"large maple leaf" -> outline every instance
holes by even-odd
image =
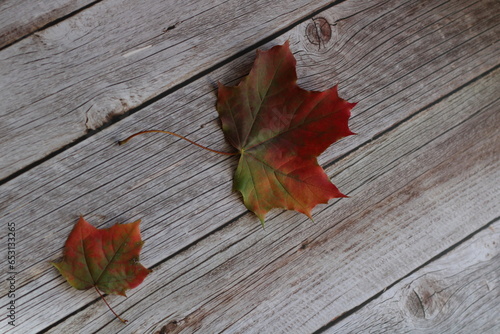
[[[266,214],[273,208],[281,208],[299,211],[311,217],[311,211],[318,203],[327,203],[330,198],[346,197],[332,184],[322,168],[317,164],[317,157],[330,145],[341,138],[353,134],[348,127],[349,111],[356,105],[338,97],[336,86],[322,92],[304,90],[296,84],[297,78],[295,67],[296,61],[287,42],[281,46],[276,46],[267,51],[257,51],[257,57],[249,74],[236,87],[227,87],[219,83],[217,107],[222,123],[223,131],[227,139],[241,154],[239,162],[234,178],[234,189],[241,192],[246,207],[257,215],[263,224]]]
[[[81,217],[70,234],[65,244],[62,262],[52,263],[66,279],[68,283],[77,289],[82,290],[94,287],[99,294],[99,290],[107,294],[125,295],[125,291],[139,285],[149,273],[150,271],[138,262],[139,254],[143,244],[140,234],[139,227],[140,221],[128,224],[118,224],[106,229],[97,229]]]

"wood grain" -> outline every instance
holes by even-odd
[[[211,319],[202,309],[189,317],[198,302],[203,304],[210,300],[222,307],[231,307],[226,319],[239,319],[238,312],[246,312],[244,305],[231,306],[221,302],[225,299],[261,305],[249,317],[269,315],[268,306],[291,299],[289,314],[313,314],[325,309],[320,318],[313,321],[315,327],[366,299],[368,294],[377,292],[419,263],[436,254],[473,231],[497,213],[495,200],[500,189],[489,187],[498,176],[498,135],[495,130],[498,125],[495,87],[499,81],[497,73],[466,88],[436,106],[432,110],[373,142],[327,169],[330,176],[336,174],[337,184],[348,191],[353,199],[338,202],[315,214],[315,219],[322,224],[308,222],[304,217],[290,212],[275,214],[276,219],[268,221],[268,229],[262,231],[254,216],[249,214],[157,267],[149,280],[143,286],[131,292],[128,299],[111,298],[112,303],[129,319],[136,319],[137,323],[128,325],[127,330],[151,325],[152,320],[158,321],[158,327],[175,320],[182,324],[197,325],[185,319]],[[30,311],[30,321],[22,321],[24,328],[33,331],[53,315],[60,315],[77,309],[93,299],[93,294],[73,291],[53,272],[49,270],[25,287],[44,284],[19,301]],[[75,319],[68,320],[62,326],[89,324],[83,331],[92,331],[111,320],[109,332],[118,330],[103,305],[94,304]],[[145,260],[151,263],[163,257],[160,247],[149,248],[159,232],[146,228],[143,233],[146,239]],[[273,318],[293,323],[298,320],[274,312]],[[303,306],[305,302],[313,304],[305,311],[295,309]],[[338,297],[336,291],[349,291],[349,295]],[[48,308],[53,311],[49,316],[41,311]],[[251,292],[256,289],[263,292],[257,296]],[[336,301],[335,307],[322,304]],[[475,209],[479,204],[483,208],[479,214]],[[217,309],[216,305],[208,305],[205,309]],[[361,262],[358,268],[352,267],[357,260]],[[46,272],[48,266],[44,264],[39,268]],[[237,295],[230,299],[225,292]],[[430,237],[427,232],[432,226],[433,233]],[[275,298],[265,304],[267,296]],[[261,318],[263,327],[270,325]],[[411,209],[418,208],[418,216]],[[168,238],[167,232],[159,238]],[[292,282],[279,281],[286,278]]]
[[[229,0],[192,2],[153,0],[138,2],[134,0],[105,0],[55,25],[0,51],[0,76],[7,79],[0,81],[0,153],[0,179],[38,160],[106,123],[115,116],[134,108],[234,55],[328,4],[329,0],[293,1],[249,0],[245,1]]]
[[[322,333],[382,333],[386,332],[397,333],[415,332],[422,333],[498,333],[500,329],[500,321],[497,316],[500,312],[500,223],[498,221],[452,251],[437,259],[399,282],[357,312],[328,328]]]
[[[112,298],[113,305],[131,322],[125,327],[107,314],[105,306],[95,303],[51,329],[53,333],[78,330],[86,332],[141,333],[156,333],[167,327],[171,332],[286,333],[312,332],[352,308],[362,303],[389,285],[491,221],[497,218],[500,189],[494,182],[500,175],[498,159],[500,136],[497,129],[499,122],[496,93],[491,87],[499,78],[499,72],[465,88],[326,169],[351,196],[350,200],[341,200],[317,210],[314,223],[292,212],[276,213],[268,222],[266,230],[259,228],[252,213],[246,214],[221,230],[210,235],[186,250],[155,267],[152,277],[126,299]]]
[[[273,214],[265,231],[261,231],[257,218],[246,214],[240,198],[230,191],[235,159],[209,155],[175,139],[153,136],[118,147],[115,141],[144,128],[162,128],[176,131],[213,148],[226,149],[214,109],[215,100],[213,84],[218,80],[234,82],[247,73],[255,54],[251,52],[132,115],[2,186],[0,190],[1,222],[14,221],[21,237],[19,267],[19,302],[27,313],[20,313],[21,331],[32,332],[46,328],[88,304],[93,304],[52,331],[97,319],[88,325],[95,329],[113,321],[92,292],[82,293],[69,288],[46,262],[59,256],[63,241],[80,213],[99,227],[143,218],[143,234],[146,240],[142,263],[156,268],[158,281],[132,291],[128,300],[110,299],[137,322],[130,328],[143,328],[154,311],[144,304],[154,296],[162,306],[171,298],[194,311],[203,303],[216,303],[248,321],[257,311],[292,298],[291,308],[309,301],[309,293],[322,295],[303,314],[319,314],[302,328],[318,328],[352,305],[357,305],[437,253],[444,246],[458,241],[490,218],[497,189],[485,189],[485,183],[494,184],[490,171],[498,165],[488,154],[459,159],[467,162],[472,174],[456,174],[465,170],[437,165],[468,147],[486,140],[490,150],[496,149],[495,134],[482,138],[483,123],[469,120],[480,107],[493,103],[499,75],[495,72],[457,92],[449,108],[433,121],[393,138],[396,142],[385,148],[379,136],[435,103],[461,86],[497,65],[496,29],[483,10],[486,2],[450,2],[435,7],[422,4],[391,2],[360,12],[351,2],[321,13],[321,17],[346,17],[337,23],[339,31],[334,44],[314,45],[304,33],[311,22],[306,22],[269,44],[276,44],[290,38],[298,60],[301,86],[311,89],[323,89],[340,80],[342,97],[360,101],[354,112],[352,127],[359,135],[340,142],[327,151],[320,160],[341,190],[354,197],[317,209],[313,217],[326,225],[313,226],[301,216],[290,212]],[[364,253],[372,257],[372,243],[359,250],[364,238],[372,239],[372,231],[387,248],[377,250],[389,256],[374,275],[381,279],[378,286],[367,286],[357,272],[357,288],[341,299],[342,303],[326,307],[326,300],[339,302],[332,291],[331,271],[315,277],[314,270],[326,261],[317,238],[332,246],[346,239],[356,251],[338,262],[342,266]],[[407,243],[406,263],[400,267],[397,257],[400,248],[390,241],[395,228],[404,241],[414,229],[398,225],[397,219],[413,220],[415,207],[422,216],[418,230],[421,235],[431,222],[436,224],[444,240],[431,239],[414,247]],[[180,328],[192,329],[207,313],[202,309],[189,318],[190,310],[166,313],[170,308],[157,308],[153,331],[178,322]],[[311,263],[311,268],[295,286],[301,295],[284,295],[262,284],[260,273],[267,273],[281,285],[279,273],[294,276]],[[257,308],[247,316],[238,313],[238,307],[220,300],[238,293],[225,281],[232,276],[247,302],[252,289],[265,291],[249,302]],[[448,212],[447,206],[471,212],[465,201],[487,208],[473,224],[450,230],[451,221],[460,221],[464,211]],[[449,138],[451,130],[466,123],[472,131],[466,138]],[[412,182],[417,172],[434,175],[422,190]],[[477,182],[465,199],[457,190],[458,178],[467,179],[461,185]],[[421,147],[422,141],[410,142],[421,134],[437,140],[441,145]],[[286,259],[287,251],[315,249],[306,257]],[[380,235],[369,227],[379,215],[381,224],[390,223]],[[348,229],[350,216],[364,220],[363,230]],[[340,281],[354,272],[338,266],[335,273]],[[498,127],[498,119],[490,114],[487,124]],[[374,259],[359,258],[361,263],[371,268]],[[273,310],[276,317],[288,323],[293,320]],[[306,282],[309,276],[322,289],[316,290]],[[193,286],[207,278],[215,279],[203,287]],[[336,158],[357,149],[353,154],[338,163]],[[388,276],[381,268],[397,269]],[[430,190],[433,181],[438,185],[436,194]],[[314,265],[314,255],[319,255],[319,265]],[[407,205],[397,207],[399,197]],[[476,155],[486,152],[478,145]],[[176,294],[163,300],[164,296],[176,290]],[[194,304],[184,304],[190,295]],[[394,209],[386,213],[382,204]],[[405,192],[392,195],[407,185]],[[439,206],[432,203],[444,196]],[[139,306],[147,310],[141,316]],[[386,150],[377,151],[377,144]],[[274,298],[262,301],[266,295]]]
[[[44,1],[22,0],[5,0],[0,3],[0,49],[47,25],[48,24],[64,17],[96,1],[94,0],[58,0]]]
[[[0,177],[5,177],[71,142],[105,123],[115,115],[122,114],[221,61],[250,46],[272,33],[305,16],[303,8],[308,8],[308,13],[322,6],[323,2],[309,2],[307,7],[297,1],[290,5],[283,2],[273,10],[266,9],[266,3],[259,2],[245,7],[231,2],[202,4],[197,2],[195,9],[184,6],[164,9],[155,2],[148,6],[130,5],[123,0],[110,0],[101,3],[0,53],[0,73],[7,78],[1,88],[0,152],[10,152],[0,159]],[[434,60],[459,71],[465,70],[455,60],[468,54],[466,69],[474,71],[491,66],[491,54],[499,51],[496,43],[498,14],[494,1],[467,1],[403,3],[396,1],[382,3],[375,1],[349,1],[336,6],[326,15],[333,28],[331,40],[319,48],[310,42],[305,26],[296,31],[308,50],[316,50],[317,56],[312,56],[320,71],[325,59],[325,52],[337,58],[328,65],[333,68],[330,73],[361,90],[360,82],[351,81],[359,75],[340,77],[346,67],[357,66],[360,76],[365,76],[376,63],[384,61],[388,71],[403,74],[413,70],[417,78],[424,78],[432,73],[418,71],[418,64]],[[426,51],[422,58],[402,56],[405,52],[388,59],[380,58],[398,51],[415,49],[418,43]],[[367,87],[384,87],[392,82],[392,75],[380,76]],[[155,16],[144,21],[144,10],[156,12]],[[354,20],[350,16],[365,12]],[[106,19],[114,13],[114,21]],[[214,24],[214,15],[220,23]],[[363,29],[371,22],[370,29]],[[401,65],[394,67],[401,60]]]
[[[238,78],[239,74],[246,73],[254,57],[252,53],[240,61],[236,61],[122,121],[26,174],[2,186],[1,206],[6,220],[18,221],[27,237],[35,237],[40,229],[56,227],[55,236],[62,239],[69,233],[72,223],[67,217],[93,216],[98,224],[111,224],[118,220],[124,222],[149,216],[149,229],[169,236],[162,241],[158,240],[152,247],[160,247],[167,257],[245,211],[237,195],[231,193],[231,178],[236,160],[210,155],[178,140],[154,135],[121,147],[115,146],[117,140],[142,129],[153,128],[164,128],[178,132],[213,148],[229,150],[222,136],[213,106],[215,102],[214,91],[210,84],[222,78]],[[388,88],[384,84],[379,90],[359,88],[350,92],[359,102],[350,125],[358,135],[339,142],[321,156],[319,161],[325,166],[340,156],[368,142],[378,134],[395,125],[464,83],[496,63],[496,58],[487,53],[477,55],[484,57],[483,63],[474,67],[464,67],[474,61],[467,56],[454,61],[449,57],[421,64],[419,70],[428,76],[414,84],[416,72],[410,69]],[[58,247],[49,243],[29,243],[26,253],[26,266],[36,259],[29,254],[43,254],[49,258],[55,255]],[[391,74],[385,71],[390,67],[382,61],[375,64],[363,78],[369,84]],[[313,73],[307,78],[322,80],[329,75],[330,62],[323,66],[310,68]],[[426,50],[418,42],[413,48],[402,53]],[[341,68],[349,74],[358,70],[354,65]],[[288,36],[282,36],[281,41],[299,34],[294,31]],[[397,103],[386,105],[386,95]],[[301,41],[294,40],[292,48],[301,46]],[[298,60],[301,71],[308,64]],[[407,11],[393,17],[406,17]],[[359,20],[359,16],[352,16],[352,20]],[[435,90],[436,84],[443,88]],[[298,52],[305,59],[304,52]],[[439,30],[434,35],[442,35]],[[361,49],[354,49],[355,54]]]

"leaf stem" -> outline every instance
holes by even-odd
[[[190,143],[195,145],[201,148],[212,152],[215,153],[223,155],[236,155],[240,153],[238,152],[223,152],[211,149],[207,147],[201,145],[185,137],[173,132],[161,130],[145,130],[147,131],[142,131],[134,134],[125,139],[118,142],[119,145],[123,145],[125,144],[131,139],[136,136],[147,133],[163,133],[172,135],[187,141]]]
[[[95,289],[100,296],[104,302],[108,307],[110,310],[121,322],[126,323],[128,322],[128,320],[122,319],[111,307],[105,299],[103,295],[98,289],[95,285],[94,287]]]

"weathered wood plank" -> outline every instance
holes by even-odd
[[[0,153],[0,179],[43,157],[102,125],[115,115],[122,114],[254,44],[328,4],[330,0],[273,1],[269,0],[249,1],[232,0],[179,2],[153,0],[138,2],[134,0],[105,0],[54,26],[39,32],[0,52],[0,76],[5,79],[0,82]]]
[[[0,3],[0,48],[4,47],[33,32],[45,26],[50,23],[55,21],[96,1],[94,0],[55,0],[47,1],[13,0],[5,0]]]
[[[46,262],[60,255],[61,244],[52,240],[64,240],[75,221],[70,220],[83,213],[94,224],[109,225],[117,220],[125,222],[144,217],[143,229],[147,240],[143,261],[149,266],[159,262],[243,213],[244,208],[237,195],[230,193],[232,172],[236,164],[234,160],[211,156],[172,139],[153,137],[142,142],[133,142],[125,149],[114,146],[114,141],[142,128],[167,128],[187,135],[215,148],[223,149],[223,139],[212,108],[215,101],[210,83],[219,79],[235,78],[247,72],[254,53],[215,72],[83,142],[50,161],[1,187],[2,222],[15,220],[24,241],[20,251],[19,270],[20,301],[29,314],[19,314],[28,332],[58,320],[51,316],[64,316],[93,300],[94,294],[77,294],[63,284]],[[415,11],[414,5],[386,7],[384,13],[369,12],[353,16],[346,20],[352,38],[323,54],[323,62],[307,71],[304,67],[310,63],[307,59],[321,59],[306,47],[299,54],[299,71],[312,75],[301,81],[305,88],[318,88],[306,80],[313,82],[344,76],[346,79],[370,63],[370,70],[363,74],[363,83],[342,94],[361,101],[353,119],[353,129],[361,134],[338,144],[321,158],[323,163],[329,163],[339,156],[402,120],[496,64],[495,46],[489,43],[495,36],[474,31],[474,34],[460,26],[447,28],[459,34],[432,50],[435,58],[429,58],[426,46],[441,35],[451,35],[450,30],[441,31],[440,19],[450,20],[447,15],[432,10],[444,10],[430,7],[424,12]],[[283,37],[277,43],[287,38],[292,40],[292,48],[308,45],[308,39],[303,34],[307,23]],[[404,20],[408,26],[400,27],[402,41],[399,49],[389,41],[394,37],[382,35],[388,27]],[[338,67],[331,65],[338,48],[344,48],[349,60]],[[368,39],[380,44],[381,53],[372,59],[373,49],[368,50],[360,41]],[[477,12],[465,12],[468,26],[471,21],[479,20]],[[424,53],[412,62],[404,63],[404,55]],[[411,67],[396,68],[392,58],[403,59],[403,64],[411,64]],[[257,219],[244,227],[259,229]],[[328,11],[321,15],[332,15],[343,10]],[[364,20],[365,15],[375,22],[373,26]],[[53,313],[49,315],[41,309],[49,307]],[[387,22],[379,26],[381,14]],[[386,104],[387,95],[394,102]],[[399,73],[395,81],[391,73]],[[384,48],[390,49],[381,57]],[[65,301],[71,296],[70,306]],[[359,22],[358,31],[354,23]],[[31,314],[41,312],[38,317]],[[44,323],[38,321],[42,315]]]
[[[500,188],[495,182],[500,176],[500,164],[497,159],[500,149],[498,98],[494,88],[500,78],[499,72],[465,88],[328,168],[328,175],[337,174],[338,184],[347,188],[352,198],[322,208],[315,214],[316,224],[290,212],[274,214],[265,231],[255,225],[255,218],[250,213],[156,267],[150,279],[127,298],[110,298],[114,306],[131,322],[125,327],[108,314],[104,305],[94,304],[49,331],[54,333],[70,331],[128,333],[155,333],[168,328],[171,333],[199,331],[205,333],[227,332],[232,333],[300,333],[311,332],[363,302],[397,280],[498,217],[498,199]],[[56,298],[56,292],[50,291],[45,298]]]
[[[386,291],[379,297],[348,317],[327,329],[322,333],[405,333],[409,332],[428,333],[496,333],[500,332],[500,264],[500,221],[492,225],[452,251],[414,273]]]

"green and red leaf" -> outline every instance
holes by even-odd
[[[139,255],[143,244],[139,229],[140,220],[129,224],[117,224],[107,229],[96,229],[81,216],[69,236],[65,244],[62,262],[52,263],[66,279],[70,285],[80,290],[84,290],[94,287],[113,313],[122,321],[126,322],[114,312],[99,291],[100,290],[107,294],[125,295],[126,290],[131,289],[141,284],[150,271],[139,263]]]
[[[125,291],[139,285],[150,271],[138,262],[139,254],[143,244],[139,230],[140,221],[128,224],[117,224],[107,229],[97,229],[81,217],[73,229],[65,243],[63,261],[53,264],[72,286],[80,290],[84,290],[95,286],[105,293],[125,296]]]
[[[342,138],[353,134],[348,127],[349,111],[356,105],[338,97],[336,86],[322,92],[304,90],[296,84],[297,78],[295,67],[296,61],[287,42],[283,45],[274,47],[268,51],[257,51],[257,57],[249,74],[236,87],[229,87],[219,84],[217,107],[222,123],[223,131],[229,143],[239,151],[241,155],[234,179],[234,189],[241,192],[246,207],[253,212],[264,222],[265,215],[273,208],[281,208],[295,210],[311,217],[311,211],[318,203],[327,203],[330,198],[345,197],[330,180],[317,162],[317,158],[329,145]]]

